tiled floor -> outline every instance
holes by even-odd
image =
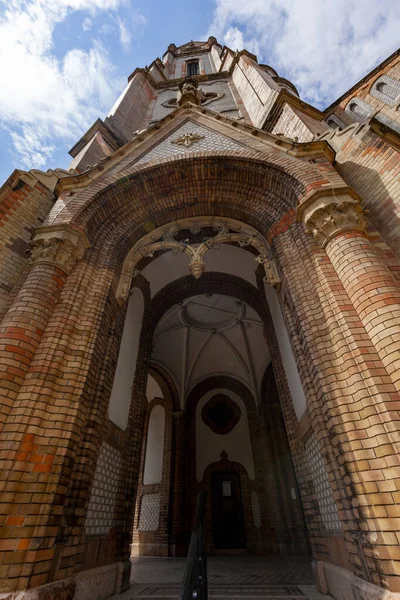
[[[290,557],[266,557],[256,556],[220,557],[212,556],[208,558],[208,584],[210,600],[224,600],[228,598],[252,600],[327,600],[327,596],[320,595],[314,586],[309,559]],[[170,600],[179,598],[179,594],[185,559],[177,558],[158,558],[143,557],[132,559],[131,589],[113,598],[113,600]]]

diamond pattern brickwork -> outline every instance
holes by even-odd
[[[147,162],[160,160],[164,160],[169,157],[190,152],[209,152],[221,150],[243,150],[243,146],[237,142],[216,132],[191,121],[185,123],[170,136],[138,160],[136,165]],[[180,146],[172,142],[182,137],[185,134],[196,134],[203,137],[195,145],[188,147]]]
[[[87,514],[85,529],[87,535],[107,535],[113,524],[114,516],[121,464],[121,457],[120,452],[105,442],[101,445],[93,482]]]
[[[159,526],[160,504],[160,497],[158,493],[152,494],[146,494],[142,496],[139,524],[139,531],[156,531]]]
[[[341,525],[337,509],[328,478],[323,457],[316,437],[313,433],[307,440],[305,444],[306,452],[314,486],[315,493],[324,526],[329,530],[341,530]]]

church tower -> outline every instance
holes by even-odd
[[[70,169],[14,171],[0,189],[0,385],[2,481],[0,559],[0,598],[105,600],[130,588],[131,561],[143,556],[184,557],[188,554],[198,498],[203,504],[203,555],[256,558],[260,565],[304,565],[304,584],[312,567],[318,591],[338,599],[400,598],[400,186],[400,53],[394,53],[323,112],[300,99],[296,86],[245,50],[236,53],[213,38],[170,46],[162,57],[130,74],[126,87],[105,119],[98,118],[72,148]],[[253,583],[252,593],[262,594],[264,584]],[[227,594],[238,595],[227,581]],[[240,598],[252,597],[242,586]]]

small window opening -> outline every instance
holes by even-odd
[[[199,75],[199,62],[200,61],[196,60],[187,63],[187,76],[194,76]]]

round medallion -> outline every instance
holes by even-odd
[[[234,402],[226,394],[215,394],[204,406],[201,414],[203,421],[214,433],[222,435],[230,433],[239,421],[241,416],[241,411],[238,405]]]

